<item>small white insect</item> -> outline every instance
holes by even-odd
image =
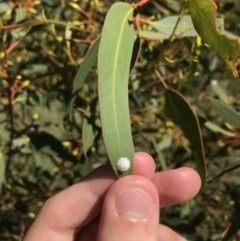
[[[130,167],[130,161],[129,159],[125,157],[121,157],[117,162],[117,168],[120,172],[124,172],[128,170]]]

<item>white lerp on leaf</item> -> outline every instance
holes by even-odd
[[[128,170],[130,167],[130,161],[129,159],[125,157],[121,157],[117,162],[117,168],[120,172],[124,172]]]

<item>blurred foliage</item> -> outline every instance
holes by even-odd
[[[77,181],[98,166],[106,162],[107,158],[101,135],[97,110],[95,103],[97,94],[97,80],[96,63],[91,70],[77,95],[71,121],[64,125],[65,110],[71,96],[73,81],[89,47],[101,32],[104,18],[113,1],[49,0],[17,0],[13,1],[0,1],[0,127],[0,241],[21,239],[46,199]],[[168,86],[182,93],[196,112],[200,122],[205,151],[209,181],[204,192],[193,200],[183,205],[166,208],[161,212],[161,221],[192,240],[221,240],[225,233],[233,227],[233,235],[229,235],[230,240],[240,240],[239,225],[235,227],[239,222],[240,201],[239,158],[240,153],[239,128],[230,125],[224,113],[218,114],[208,97],[220,99],[232,111],[240,112],[240,78],[234,79],[221,59],[198,38],[189,37],[180,39],[151,40],[147,38],[141,39],[142,52],[131,74],[129,88],[130,106],[133,137],[136,151],[146,151],[155,158],[158,171],[185,166],[193,166],[193,148],[179,128],[164,116],[164,88],[155,73],[153,67],[157,67]],[[168,0],[162,1],[154,0],[142,11],[140,24],[143,31],[153,30],[144,20],[158,20],[165,17],[178,15],[179,1]],[[225,29],[236,36],[240,36],[240,11],[239,0],[218,0],[218,17],[224,17]],[[83,147],[83,126],[90,126],[83,121],[94,116],[94,141],[92,145],[87,143],[89,150],[85,154]]]

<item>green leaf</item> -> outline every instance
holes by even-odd
[[[240,129],[240,114],[235,111],[219,101],[212,98],[210,98],[211,103],[218,116],[222,118],[223,120],[232,126],[238,129]]]
[[[220,86],[218,81],[216,80],[212,80],[211,83],[211,87],[214,93],[218,96],[221,101],[222,101],[226,104],[228,104],[229,103],[228,96],[225,90],[222,86]]]
[[[13,150],[17,150],[21,149],[22,146],[28,142],[26,141],[28,137],[27,135],[23,135],[21,136],[20,136],[12,140],[12,144],[11,149]]]
[[[49,69],[47,64],[39,64],[35,63],[37,64],[32,64],[28,65],[28,68],[24,69],[22,72],[23,75],[28,76],[38,74],[45,74],[50,71],[49,70]]]
[[[77,157],[73,155],[63,146],[61,141],[60,141],[55,137],[49,133],[48,133],[44,131],[41,131],[37,132],[32,132],[28,134],[29,139],[30,137],[31,143],[34,147],[36,151],[42,152],[42,153],[54,156],[58,156],[65,160],[68,160],[77,163],[78,161]]]
[[[204,188],[206,180],[206,171],[204,151],[203,144],[200,127],[198,119],[196,115],[193,111],[191,107],[184,97],[179,93],[173,90],[167,89],[165,96],[165,105],[164,109],[165,115],[173,121],[177,125],[181,128],[186,138],[190,141],[193,146],[195,150],[196,169],[201,177],[202,184],[201,191]]]
[[[9,11],[13,8],[14,8],[14,3],[10,1],[8,2],[2,2],[1,0],[0,5],[0,14],[4,14],[2,13]]]
[[[160,150],[165,150],[163,149],[170,148],[172,146],[173,136],[171,136],[167,137],[167,138],[160,141],[157,145]]]
[[[133,11],[134,10],[132,6],[126,3],[119,2],[112,5],[106,17],[102,33],[102,36],[100,44],[98,60],[99,86],[99,94],[100,112],[102,127],[103,137],[106,149],[112,166],[117,176],[122,176],[132,174],[133,168],[134,149],[132,140],[128,100],[128,82],[132,52],[133,48],[134,40]],[[117,167],[117,162],[121,157],[125,157],[129,159],[131,164],[129,170],[119,174]]]
[[[92,112],[91,113],[90,115],[86,115],[84,118],[82,130],[83,149],[84,152],[86,156],[86,154],[89,149],[93,144],[95,138],[98,132],[98,127],[95,123],[99,120],[96,115],[97,105],[97,98],[95,98],[91,103],[89,107],[88,106],[88,111]]]
[[[193,199],[183,204],[180,212],[180,217],[183,219],[187,217],[189,215],[191,215],[191,211],[192,212],[195,205],[195,200]]]
[[[206,43],[218,53],[230,69],[234,77],[238,77],[238,73],[236,67],[238,58],[240,57],[240,39],[233,39],[224,34],[220,32],[216,25],[216,13],[217,7],[215,3],[211,0],[187,0],[189,5],[191,15],[194,26],[199,35],[203,40]]]
[[[27,14],[26,13],[26,9],[22,8],[17,8],[16,11],[15,19],[14,22],[17,23],[21,22],[21,21],[25,20]]]
[[[81,171],[80,172],[82,177],[85,177],[86,176],[91,172],[92,168],[92,159],[88,159],[87,161],[86,159],[81,168]]]
[[[55,173],[54,170],[56,169],[57,165],[57,160],[56,163],[54,163],[51,158],[51,155],[48,154],[50,153],[45,153],[40,150],[38,151],[33,148],[33,155],[36,167],[37,168],[43,172],[47,172],[51,177],[52,179]],[[56,161],[56,158],[55,159]]]
[[[138,37],[137,37],[134,42],[134,44],[133,48],[131,61],[130,68],[130,75],[139,57],[141,50],[141,39]]]
[[[144,30],[140,31],[140,37],[144,39],[152,40],[156,40],[167,39],[167,36],[166,35],[159,32],[147,31],[148,30]]]
[[[160,32],[161,34],[161,39],[168,39],[171,35],[173,31],[178,20],[179,16],[170,16],[158,21],[150,21],[147,23]],[[177,38],[190,37],[196,37],[199,35],[198,34],[194,28],[192,20],[190,15],[186,15],[181,18],[176,28],[174,34]],[[218,17],[217,22],[217,26],[222,27],[223,25],[223,19]]]
[[[73,82],[73,86],[72,91],[71,98],[66,110],[65,119],[65,121],[69,120],[71,123],[73,118],[72,115],[74,103],[76,99],[78,93],[81,88],[91,69],[95,61],[98,51],[98,49],[101,37],[99,36],[90,47],[87,53],[86,54],[84,59],[82,63],[79,68],[75,78]]]
[[[226,130],[215,124],[209,121],[208,121],[204,123],[205,127],[206,127],[210,130],[217,133],[220,133],[226,136],[233,137],[235,134]]]
[[[154,148],[157,154],[162,170],[164,171],[168,170],[166,163],[166,161],[164,156],[162,152],[162,150],[165,148],[161,149],[159,145],[160,144],[157,144],[154,138],[152,140]]]

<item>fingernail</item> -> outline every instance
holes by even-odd
[[[131,189],[127,189],[122,192],[116,197],[115,202],[116,211],[120,214],[123,215],[133,218],[148,218],[154,213],[156,206],[151,196],[147,193],[141,189],[137,188],[133,188]]]

